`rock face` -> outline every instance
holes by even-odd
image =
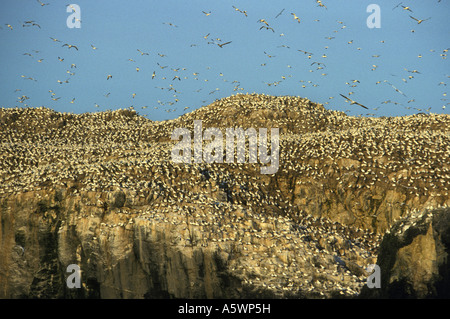
[[[365,298],[450,298],[450,265],[449,261],[450,245],[450,208],[428,211],[416,212],[396,222],[384,237],[381,243],[377,262],[381,270],[381,288],[377,289],[364,287],[360,297]]]
[[[401,237],[393,237],[396,219],[402,217],[408,220],[409,212],[450,205],[450,115],[417,115],[399,118],[359,118],[328,110],[319,105],[298,97],[276,97],[254,94],[230,96],[172,121],[152,122],[129,110],[76,115],[59,113],[46,109],[0,109],[0,298],[352,298],[358,296],[367,279],[366,266],[378,262],[383,272],[383,287],[389,285],[417,297],[440,296],[444,288],[424,288],[424,281],[445,285],[445,271],[440,270],[445,263],[447,219],[427,219],[418,233],[402,229]],[[174,128],[186,128],[193,132],[193,120],[203,119],[203,128],[216,127],[223,131],[228,127],[257,128],[280,127],[279,170],[274,174],[260,174],[261,163],[173,163],[170,152],[176,142],[170,139]],[[81,288],[68,288],[66,281],[70,274],[66,268],[73,263],[81,268]],[[384,237],[384,252],[377,259],[380,241],[392,225],[392,231]],[[420,260],[416,273],[409,265]],[[384,297],[384,287],[376,293]]]

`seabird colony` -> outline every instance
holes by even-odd
[[[44,108],[0,109],[0,197],[3,203],[22,194],[31,194],[41,200],[50,200],[55,192],[62,198],[80,198],[85,208],[76,214],[76,219],[98,218],[99,222],[91,244],[96,245],[118,232],[141,226],[170,227],[167,233],[180,248],[190,246],[218,249],[229,254],[228,271],[249,287],[267,290],[280,297],[305,295],[323,297],[356,295],[367,278],[366,265],[375,263],[379,240],[395,219],[406,216],[410,210],[450,205],[449,189],[450,179],[450,115],[422,114],[402,117],[380,118],[351,117],[341,112],[331,111],[304,98],[258,94],[239,94],[213,102],[207,106],[170,121],[154,122],[140,116],[133,110],[123,110],[81,114],[60,113]],[[203,120],[203,127],[280,128],[280,166],[276,175],[259,174],[259,163],[206,163],[176,164],[171,162],[170,151],[175,142],[169,138],[176,127],[193,129],[193,120]],[[100,208],[109,207],[112,214],[100,215]],[[117,206],[117,194],[123,194],[123,200]]]

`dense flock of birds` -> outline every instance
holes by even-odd
[[[17,108],[0,110],[0,197],[4,204],[11,198],[32,192],[36,201],[53,202],[53,191],[62,192],[61,199],[78,198],[79,209],[69,209],[74,218],[67,216],[66,223],[92,222],[96,233],[91,239],[91,249],[114,239],[121,232],[140,226],[161,230],[165,236],[181,247],[214,247],[231,254],[229,270],[251,287],[271,290],[275,296],[297,295],[298,291],[323,297],[356,295],[368,277],[364,267],[375,262],[379,240],[395,219],[406,215],[410,210],[449,205],[450,165],[450,115],[424,114],[392,118],[351,117],[342,112],[332,111],[301,97],[271,96],[260,94],[237,94],[214,102],[209,105],[170,121],[154,122],[140,116],[132,109],[82,114],[61,113],[45,108]],[[280,168],[274,175],[260,175],[258,163],[209,163],[176,164],[171,161],[171,150],[176,142],[170,139],[174,128],[185,127],[193,130],[193,120],[203,119],[203,127],[280,128]],[[125,198],[119,205],[115,199],[122,192]],[[52,219],[51,213],[46,211],[45,216]],[[112,214],[102,214],[107,208]]]
[[[1,108],[0,116],[0,199],[4,205],[11,198],[32,192],[36,201],[49,203],[55,200],[54,192],[62,192],[61,200],[78,197],[82,209],[72,211],[62,224],[87,222],[94,224],[95,233],[86,249],[95,252],[96,247],[121,236],[115,235],[140,227],[159,229],[164,237],[180,247],[200,247],[217,249],[231,255],[227,270],[252,289],[268,290],[275,296],[306,296],[329,297],[357,295],[367,278],[365,267],[376,262],[377,249],[382,235],[396,219],[418,209],[450,205],[450,115],[424,114],[431,109],[413,107],[420,113],[412,116],[389,118],[371,118],[351,117],[300,97],[257,94],[238,94],[245,89],[235,79],[231,84],[236,95],[216,100],[209,105],[170,121],[154,122],[138,115],[134,109],[78,114],[56,112],[47,108]],[[259,175],[259,164],[217,163],[176,164],[171,161],[172,133],[175,128],[186,127],[193,131],[193,120],[202,119],[204,127],[280,128],[280,169],[273,175]],[[180,100],[178,84],[189,79],[207,83],[209,79],[200,79],[201,71],[165,64],[166,53],[156,52],[158,59],[147,79],[169,84],[157,88],[171,93],[173,98],[152,107],[176,107]],[[311,72],[320,71],[325,78],[327,55],[298,48],[300,57],[310,60]],[[66,77],[57,80],[57,86],[68,85],[78,69],[76,64],[66,60],[63,51],[53,62],[67,65]],[[369,110],[376,109],[351,98],[360,83],[357,78],[345,81],[351,91],[338,94],[350,104]],[[284,8],[273,18],[261,18],[256,21],[259,32],[278,33],[272,21],[287,13]],[[223,49],[234,44],[232,39],[223,40],[208,33],[203,36],[204,43]],[[154,54],[136,47],[134,56],[127,61],[137,73],[143,72],[136,61]],[[411,7],[402,2],[391,8],[404,10],[419,25],[431,19],[417,16]],[[75,53],[86,48],[49,37],[52,44]],[[17,26],[5,23],[11,32],[17,27],[42,29],[38,21],[28,20]],[[388,80],[381,79],[374,84],[385,84],[414,104],[413,100]],[[405,68],[402,80],[406,84],[422,72]],[[30,106],[30,97],[24,92],[16,101],[25,107]],[[42,64],[38,49],[22,53]],[[57,103],[62,98],[51,85],[49,99]],[[283,75],[279,81],[265,82],[268,87],[277,86],[293,75]],[[299,80],[301,88],[319,86],[311,81]],[[251,12],[232,6],[245,19],[251,17]],[[302,17],[291,11],[290,16],[294,23],[302,24]],[[115,81],[115,73],[104,75],[104,81]],[[344,21],[337,21],[338,33],[346,28]],[[43,213],[45,218],[56,218],[49,209]],[[316,0],[317,6],[327,11],[326,3]],[[448,50],[443,48],[438,57],[446,59]],[[37,82],[36,78],[21,74],[22,79]],[[268,60],[277,57],[270,52],[263,51]],[[124,194],[123,203],[117,204],[117,194]],[[388,100],[382,103],[412,107]],[[202,11],[206,18],[215,15],[210,11]],[[76,104],[76,97],[70,97],[66,103]],[[444,91],[442,110],[448,105]],[[51,5],[37,0],[41,8]],[[176,24],[166,22],[167,27],[178,28]],[[91,44],[89,50],[100,50],[96,45]],[[283,49],[292,50],[290,45],[282,44]],[[325,38],[331,42],[336,38],[331,35]],[[217,87],[208,97],[221,90]],[[104,97],[109,98],[111,92],[104,92]],[[219,79],[228,82],[220,72]],[[106,208],[113,214],[102,214]],[[371,72],[379,67],[373,63]],[[137,96],[132,92],[130,102]],[[165,108],[170,113],[177,109]]]
[[[168,113],[178,111],[179,105],[181,88],[177,85],[182,81],[193,80],[203,83],[216,81],[223,82],[228,82],[232,84],[233,93],[243,93],[244,89],[238,79],[231,81],[224,78],[224,74],[220,72],[215,79],[202,78],[204,70],[191,70],[187,67],[173,66],[165,62],[167,54],[159,52],[146,52],[136,47],[134,54],[125,63],[129,63],[136,72],[149,72],[147,81],[158,84],[154,87],[163,90],[166,97],[171,95],[170,100],[158,100],[156,105],[136,105],[135,100],[137,93],[130,93],[129,97],[132,109],[136,108],[145,113],[147,108],[154,109],[162,108]],[[64,50],[75,52],[82,50],[102,51],[96,45],[92,44],[87,48],[71,43],[67,43],[50,36],[48,40],[61,47],[61,56],[54,57],[54,61],[44,61],[50,63],[61,63],[67,66],[65,77],[57,80],[57,84],[49,84],[49,98],[55,106],[67,105],[76,103],[76,97],[59,97],[54,85],[67,85],[76,74],[77,66],[73,63],[66,61],[64,57]],[[310,60],[310,72],[321,72],[323,77],[327,77],[327,53],[309,52],[306,48],[293,48],[285,43],[278,46],[290,50],[295,50],[299,52],[298,58]],[[414,104],[415,99],[408,96],[396,86],[400,86],[392,80],[384,78],[376,81],[375,85],[389,85],[403,100],[385,100],[381,104],[390,104],[408,109],[412,108],[419,112],[429,112],[432,107],[421,107]],[[336,92],[343,98],[352,105],[360,107],[369,111],[368,115],[375,115],[374,113],[381,105],[376,106],[362,104],[351,97],[361,82],[357,79],[345,79],[345,84],[349,87],[349,92]],[[277,32],[274,28],[274,21],[283,15],[288,15],[297,24],[306,23],[294,12],[286,13],[284,8],[274,17],[259,18],[256,22],[260,32]],[[408,13],[410,19],[417,22],[417,27],[431,19],[418,16],[406,3],[401,2],[391,9]],[[203,37],[204,44],[215,46],[221,49],[233,44],[232,39],[224,40],[207,32]],[[404,73],[395,75],[401,77],[403,83],[407,83],[424,72],[404,68]],[[332,43],[336,39],[336,33],[344,31],[347,27],[343,21],[337,20],[336,28],[331,35],[324,37]],[[144,59],[152,59],[153,55],[156,59],[152,71],[142,71],[139,63],[144,63]],[[252,13],[232,5],[230,9],[241,15],[243,19],[252,19]],[[291,74],[286,74],[276,81],[263,81],[269,87],[278,85],[289,78],[294,76]],[[27,94],[24,92],[16,101],[24,106],[34,105]],[[444,89],[441,99],[443,111],[448,104],[445,89],[446,85],[445,81],[440,81],[437,85]],[[302,88],[316,87],[320,85],[310,80],[300,79],[298,85]],[[23,54],[35,59],[39,63],[44,62],[43,58],[38,58],[41,50],[33,50],[33,52],[24,52]],[[33,20],[22,22],[21,28],[41,28],[40,24]],[[429,54],[439,54],[439,58],[446,60],[448,49],[443,49],[439,52],[432,48]],[[103,107],[107,108],[111,105],[110,100],[102,98],[102,102],[91,104],[96,108]],[[104,75],[104,81],[114,81],[116,75],[113,73]],[[201,11],[207,19],[214,19],[214,12],[208,11]],[[321,1],[316,0],[317,7],[328,11],[326,4]],[[33,81],[38,81],[35,77],[21,74],[22,79]],[[163,22],[170,28],[178,28],[178,25],[171,22]],[[270,60],[277,56],[264,51],[265,56]],[[221,90],[219,87],[208,93],[207,98]],[[14,26],[9,23],[4,24],[12,31],[19,26]],[[373,62],[371,71],[375,71],[380,63]],[[380,54],[373,54],[371,59],[380,60]],[[43,3],[37,0],[38,4],[43,8],[51,4]],[[72,12],[76,12],[76,7],[67,5]],[[418,51],[417,59],[422,58],[424,53]],[[331,96],[324,104],[328,104],[336,96]],[[350,40],[345,45],[354,46],[354,41]],[[184,113],[193,106],[183,106]],[[112,92],[104,92],[103,96],[107,98]],[[196,43],[191,43],[191,48],[202,44]],[[268,62],[263,62],[260,67],[265,67]],[[203,90],[203,86],[194,91],[199,92]],[[280,40],[285,35],[280,32]],[[16,89],[14,93],[22,91],[22,89]],[[320,19],[316,19],[314,23],[319,23]],[[328,44],[323,51],[327,52]],[[363,50],[358,47],[354,50]],[[290,71],[292,66],[288,65]],[[201,102],[206,103],[207,99]],[[381,44],[385,43],[382,39]],[[211,69],[210,65],[207,69]]]

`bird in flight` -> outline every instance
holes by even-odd
[[[286,9],[282,9],[277,15],[275,18],[275,19],[279,17],[284,11]]]
[[[295,21],[296,19],[299,24],[300,22],[300,18],[297,17],[295,13],[291,13],[291,15],[293,15]]]
[[[296,51],[303,52],[305,54],[312,55],[314,54],[303,50],[298,50]]]
[[[69,49],[73,47],[74,48],[78,51],[78,50],[77,46],[69,44],[63,44],[65,45],[61,45],[63,46],[61,47],[68,46]]]
[[[324,63],[318,62],[314,62],[310,64],[312,65],[311,66],[315,64],[322,65],[324,65],[326,67]]]
[[[71,8],[73,12],[77,12],[76,11],[75,7],[71,4],[65,6]]]
[[[225,43],[219,44],[217,44],[221,49],[223,46],[228,44],[232,42],[233,41],[230,41]]]
[[[166,24],[173,27],[178,27],[178,26],[171,23],[170,22],[168,23],[163,22],[163,24]]]
[[[36,1],[42,6],[42,7],[46,5],[49,5],[49,3],[44,3],[39,0]]]
[[[350,101],[350,102],[351,105],[355,104],[360,106],[366,109],[368,109],[367,107],[347,97],[341,94],[340,94],[342,97],[349,101]]]
[[[269,27],[264,25],[262,26],[261,26],[259,30],[263,29],[264,27],[266,30],[270,30],[269,29],[273,31],[274,32],[275,32],[273,28],[271,27]]]
[[[149,53],[143,52],[139,49],[136,50],[138,51],[142,54],[140,55],[149,55]]]
[[[55,42],[61,42],[61,41],[52,37],[49,38],[51,39]]]
[[[421,20],[423,19],[418,19],[414,17],[413,18],[410,14],[410,17],[418,22],[418,24],[422,24],[421,23],[430,19],[431,19],[431,17],[426,19]]]
[[[13,27],[9,24],[5,24],[6,26],[12,30],[13,30]]]
[[[395,6],[392,10],[396,9],[398,7],[403,3],[401,2]]]
[[[112,79],[112,75],[107,75],[107,79],[108,81],[111,77]]]
[[[35,23],[35,21],[25,21],[23,25],[23,27],[37,26],[37,27],[41,28],[39,24]]]
[[[402,4],[402,6],[404,10],[409,10],[407,11],[413,12],[410,8],[409,6],[403,6]]]
[[[98,48],[96,47],[95,46],[91,44],[92,49],[95,50]]]
[[[203,13],[207,16],[211,15],[211,11],[207,12],[203,11],[201,12]]]
[[[268,22],[264,19],[261,19],[256,22],[263,23],[267,26],[269,26]]]
[[[316,4],[317,2],[319,7],[322,7],[326,9],[328,8],[323,4],[321,0],[316,0]]]
[[[232,6],[235,10],[241,13],[242,13],[247,17],[248,17],[247,12],[248,11],[238,9],[237,7],[233,6]]]

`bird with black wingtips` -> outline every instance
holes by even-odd
[[[66,46],[69,48],[67,49],[74,48],[78,51],[78,47],[76,45],[66,44],[68,43],[64,44],[63,43],[62,47]]]
[[[431,17],[426,19],[418,19],[410,15],[410,18],[415,19],[413,20],[417,21],[418,24],[422,24],[421,23],[430,19],[431,19]]]
[[[299,24],[300,22],[300,18],[296,16],[296,14],[295,13],[291,13],[291,15],[293,15],[294,20],[296,20]]]
[[[367,107],[361,104],[360,103],[353,100],[341,94],[340,94],[342,97],[349,101],[350,101],[351,106],[352,105],[355,104],[360,106],[366,109],[368,109]]]
[[[221,48],[226,45],[232,42],[233,41],[228,41],[228,42],[220,44],[221,43],[216,44]]]
[[[44,3],[39,0],[36,1],[43,7],[50,4],[51,3]]]
[[[138,51],[142,54],[140,55],[149,55],[149,53],[141,51],[142,50],[138,49],[136,50]]]
[[[285,8],[284,8],[276,15],[275,20],[277,18],[284,12]]]

